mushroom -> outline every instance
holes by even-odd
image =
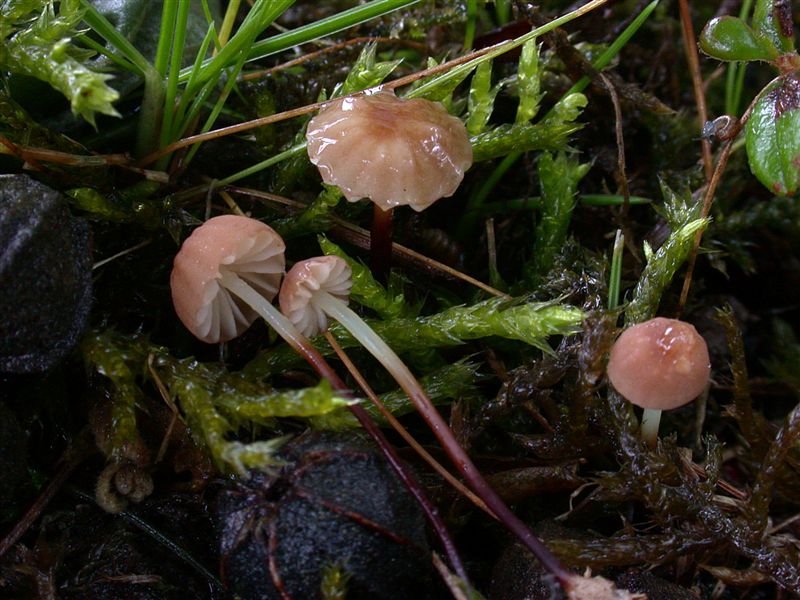
[[[614,388],[628,400],[644,409],[641,428],[641,436],[650,446],[655,445],[662,410],[670,410],[685,405],[700,395],[708,384],[710,373],[710,363],[707,344],[692,325],[680,320],[658,317],[630,327],[621,334],[612,347],[607,368],[608,378]]]
[[[448,114],[441,104],[422,99],[404,99],[396,97],[393,91],[380,91],[375,93],[342,98],[326,106],[310,121],[307,131],[307,150],[311,162],[317,166],[325,183],[338,186],[348,201],[355,202],[366,197],[374,203],[374,215],[370,241],[373,268],[380,279],[387,272],[391,253],[391,224],[393,207],[407,204],[417,211],[424,210],[440,198],[451,196],[461,183],[465,172],[472,164],[472,150],[465,126],[459,119]]]
[[[203,341],[213,343],[229,340],[243,332],[259,315],[343,396],[352,397],[348,388],[314,347],[272,303],[285,268],[284,242],[274,230],[265,224],[247,217],[226,215],[212,218],[196,229],[185,241],[175,258],[170,280],[173,302],[178,316],[190,332]],[[466,573],[445,525],[422,488],[365,410],[355,403],[347,407],[377,444],[389,463],[420,504],[443,543],[445,550],[456,573],[466,581]]]
[[[285,245],[281,237],[268,225],[251,218],[233,215],[224,215],[210,219],[192,233],[176,256],[170,282],[173,301],[178,316],[188,330],[201,340],[210,343],[223,342],[235,338],[248,328],[259,314],[269,321],[263,313],[265,304],[270,305],[277,292],[285,267],[284,251]]]
[[[351,286],[351,268],[338,255],[313,258],[298,262],[287,272],[279,294],[279,302],[282,312],[307,336],[313,336],[327,329],[329,317],[335,318],[343,326],[386,368],[409,397],[430,427],[454,465],[498,520],[504,524],[566,588],[573,579],[573,574],[565,570],[558,560],[508,507],[488,483],[455,438],[447,423],[441,416],[413,374],[382,338],[346,304]]]

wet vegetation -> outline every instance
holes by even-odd
[[[311,340],[345,384],[321,377],[261,320],[224,344],[203,344],[183,327],[172,306],[169,271],[182,242],[206,219],[223,214],[246,215],[268,224],[285,238],[287,265],[321,254],[340,256],[354,272],[350,304],[409,366],[487,481],[568,570],[601,575],[621,588],[653,598],[788,598],[800,594],[800,210],[794,197],[800,180],[800,89],[793,31],[799,10],[788,0],[529,2],[521,0],[288,0],[159,2],[146,0],[0,0],[0,538],[0,596],[7,598],[487,598],[503,600],[564,597],[558,571],[534,559],[461,479],[408,397],[342,325]],[[475,160],[456,193],[422,212],[395,208],[390,274],[370,263],[371,205],[347,202],[338,188],[324,184],[306,154],[305,128],[322,101],[384,85],[404,97],[437,101],[465,124]],[[610,349],[621,329],[657,316],[690,321],[707,342],[711,361],[710,384],[694,403],[663,414],[655,446],[639,438],[640,413],[608,384],[605,371]],[[373,418],[410,469],[411,484],[398,478],[360,423]],[[432,504],[441,519],[424,523]]]

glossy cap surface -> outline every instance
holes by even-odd
[[[441,104],[422,99],[400,99],[392,91],[383,91],[368,95],[343,98],[325,107],[310,122],[307,130],[308,152],[311,162],[317,166],[325,183],[338,186],[351,203],[367,197],[384,210],[401,205],[408,205],[420,212],[440,198],[450,196],[456,191],[472,161],[472,150],[465,126],[459,119],[448,114]]]
[[[631,402],[643,408],[665,410],[677,408],[693,400],[706,388],[710,374],[710,361],[706,342],[691,324],[678,320],[659,317],[627,328],[619,337],[612,348],[607,368],[608,378],[616,390]]]

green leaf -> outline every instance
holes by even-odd
[[[542,95],[540,87],[539,51],[535,40],[531,40],[523,45],[519,62],[517,77],[517,84],[519,99],[519,103],[516,118],[516,123],[521,123],[531,121],[537,113]]]
[[[491,116],[497,94],[502,87],[502,83],[492,87],[491,83],[492,77],[492,61],[480,63],[473,76],[468,99],[469,116],[466,122],[467,131],[471,135],[475,135],[483,131]]]
[[[793,195],[800,184],[800,80],[795,76],[790,76],[775,84],[758,100],[747,123],[746,136],[746,148],[751,171],[771,192],[782,196]]]
[[[566,149],[569,136],[582,128],[582,124],[574,122],[587,102],[586,97],[578,92],[565,97],[556,104],[547,118],[534,124],[527,122],[501,125],[471,138],[474,162],[478,162],[507,155],[511,153],[520,153],[535,150],[561,150]]]
[[[637,324],[654,317],[657,311],[662,295],[672,281],[675,274],[688,257],[693,247],[696,234],[707,227],[710,219],[703,218],[690,221],[672,233],[664,244],[654,252],[645,245],[645,253],[648,261],[633,294],[633,298],[625,312],[627,325]]]
[[[547,337],[553,335],[568,335],[577,331],[583,318],[583,313],[579,308],[550,302],[536,303],[521,303],[520,299],[493,298],[473,305],[452,307],[434,315],[407,319],[398,318],[391,321],[368,321],[371,327],[398,353],[414,351],[422,347],[443,347],[459,345],[465,341],[495,336],[523,342],[550,353]],[[261,378],[299,364],[302,360],[288,347],[279,347],[260,354],[247,365],[243,371],[246,376]],[[331,326],[329,331],[344,349],[360,347],[359,343],[338,323]],[[316,346],[322,354],[332,354],[330,347],[322,342]]]
[[[338,408],[350,405],[352,401],[336,395],[327,380],[322,380],[317,386],[296,390],[249,393],[240,389],[231,388],[217,394],[214,403],[221,408],[234,420],[248,420],[258,423],[277,417],[308,417],[326,414]]]
[[[691,190],[687,187],[678,192],[671,189],[663,178],[659,177],[659,183],[664,200],[663,207],[654,206],[654,208],[660,215],[664,217],[672,230],[675,231],[681,227],[694,220],[700,218],[702,210],[702,204],[693,199]]]
[[[387,76],[393,72],[402,61],[402,59],[391,61],[376,62],[376,54],[377,44],[371,43],[364,48],[341,86],[333,93],[332,97],[342,96],[376,86],[383,82]]]
[[[754,31],[741,19],[731,16],[725,16],[711,19],[701,33],[699,43],[701,50],[707,54],[719,60],[730,61],[748,61],[761,60],[768,61],[777,57],[779,53],[772,41],[767,37]]]
[[[136,406],[142,397],[142,393],[136,383],[134,374],[128,366],[127,362],[130,358],[123,348],[116,345],[111,336],[106,333],[95,333],[87,336],[82,345],[84,359],[88,366],[110,380],[112,389],[110,397],[110,414],[107,447],[103,449],[106,454],[120,462],[127,460],[136,460],[136,454],[143,444],[137,430]]]
[[[405,97],[411,98],[420,97],[433,101],[442,102],[449,109],[452,102],[452,95],[454,90],[469,76],[471,69],[464,69],[456,67],[442,74],[429,76],[417,82]],[[434,58],[429,57],[426,67],[430,69],[435,67],[439,64]]]
[[[793,52],[795,47],[794,43],[792,5],[791,1],[785,0],[777,2],[773,0],[757,0],[753,16],[753,29],[760,35],[766,37],[779,52],[784,53]]]

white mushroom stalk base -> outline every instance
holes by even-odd
[[[640,429],[640,434],[641,438],[648,446],[652,447],[656,446],[662,410],[658,409],[644,409]]]

